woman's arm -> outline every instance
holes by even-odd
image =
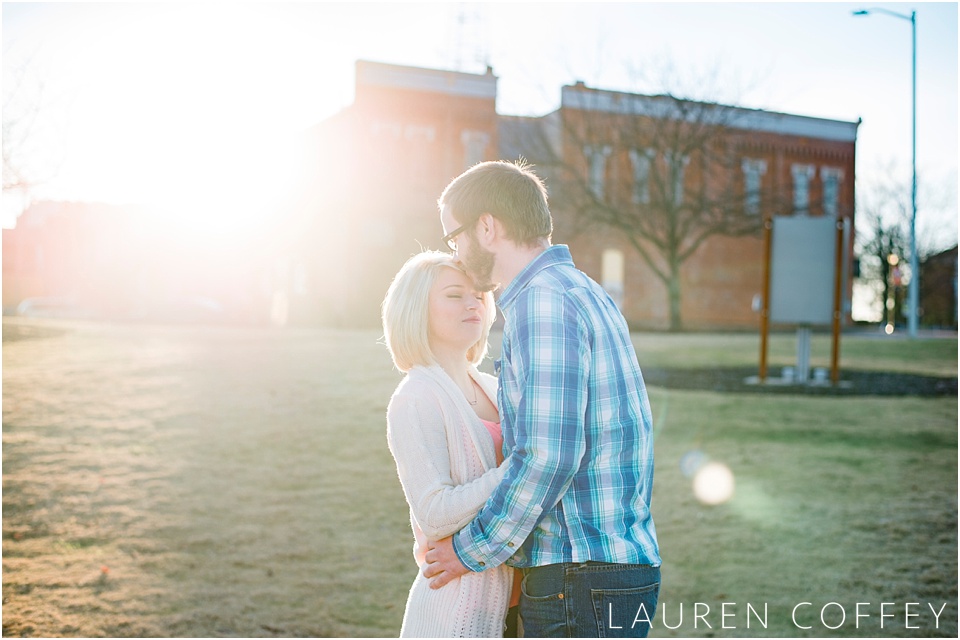
[[[471,521],[503,477],[505,466],[501,466],[488,471],[476,480],[457,486],[451,478],[450,456],[440,408],[418,398],[400,396],[392,398],[387,415],[387,435],[389,448],[395,460],[401,485],[416,522],[428,539],[436,540],[453,534]]]

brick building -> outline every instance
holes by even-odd
[[[3,230],[3,314],[137,321],[181,322],[268,322],[271,285],[269,279],[273,258],[258,250],[217,250],[164,225],[164,218],[138,208],[98,203],[39,201],[30,205],[18,218],[16,228]],[[270,240],[260,238],[262,246]]]
[[[288,238],[290,270],[288,297],[290,322],[319,322],[341,326],[378,324],[380,304],[392,278],[406,259],[425,248],[439,249],[441,230],[436,201],[448,181],[476,162],[498,158],[498,117],[495,104],[497,80],[490,69],[483,75],[431,70],[357,61],[355,103],[311,131],[305,152],[308,162],[293,218],[298,230]]]
[[[832,216],[851,220],[845,251],[848,274],[853,247],[855,141],[858,124],[711,104],[593,89],[579,83],[562,89],[560,110],[543,118],[565,170],[553,177],[553,189],[563,195],[551,205],[558,219],[557,242],[568,242],[578,265],[619,295],[623,312],[633,326],[665,328],[671,324],[670,285],[662,276],[670,272],[671,251],[690,253],[678,266],[676,313],[686,328],[752,328],[758,325],[752,302],[762,289],[763,242],[759,224],[765,217],[777,215]],[[587,233],[578,233],[585,211],[599,204],[616,213],[611,218],[642,229],[638,242],[650,260],[643,260],[623,230],[607,225],[587,225]],[[845,298],[848,310],[853,283],[847,277]],[[677,240],[671,239],[669,225],[677,225]],[[659,254],[648,238],[655,238],[660,244]],[[713,234],[706,232],[712,227],[726,230]]]
[[[17,229],[4,231],[4,311],[9,312],[28,297],[65,297],[101,316],[135,318],[190,318],[357,327],[377,327],[381,302],[391,279],[406,259],[423,249],[443,249],[436,200],[449,181],[474,164],[483,160],[527,158],[546,181],[555,218],[554,242],[568,244],[579,267],[609,289],[634,328],[668,328],[675,314],[690,329],[756,329],[759,320],[751,305],[761,289],[763,244],[759,221],[772,214],[844,217],[851,221],[846,258],[852,257],[855,141],[858,124],[594,89],[578,84],[562,88],[559,109],[541,117],[504,116],[496,112],[497,80],[491,69],[475,74],[357,61],[354,103],[312,129],[304,139],[302,181],[294,193],[280,197],[273,223],[254,246],[215,256],[209,246],[189,247],[137,223],[127,213],[93,205],[38,204],[20,218]],[[689,215],[715,211],[732,235],[715,234],[699,238],[696,224],[677,232],[688,253],[674,282],[657,276],[667,271],[663,258],[644,244],[658,229],[633,244],[625,231],[606,224],[584,224],[589,207],[629,213],[641,224],[654,219],[657,202]],[[710,133],[698,148],[676,144],[691,132]],[[849,310],[850,279],[844,299]]]
[[[16,229],[3,229],[3,313],[12,313],[25,301],[31,301],[27,306],[42,306],[40,313],[71,315],[98,315],[113,309],[118,298],[125,298],[134,287],[133,282],[137,277],[137,257],[140,253],[131,240],[130,218],[120,207],[86,203],[39,202],[32,205],[19,217]]]
[[[767,215],[826,215],[851,219],[845,258],[852,261],[855,145],[858,123],[677,101],[668,98],[597,90],[578,84],[562,88],[560,109],[542,117],[520,117],[496,114],[497,79],[489,68],[483,75],[357,61],[355,103],[315,128],[308,145],[312,161],[300,200],[303,233],[290,255],[300,276],[291,281],[291,320],[318,318],[338,325],[373,324],[389,281],[405,259],[422,248],[441,248],[436,200],[448,181],[479,160],[527,158],[547,182],[556,224],[553,242],[569,244],[578,266],[614,293],[632,327],[665,328],[671,324],[668,288],[621,232],[605,225],[583,226],[576,188],[636,206],[659,188],[652,167],[672,155],[681,170],[670,186],[689,209],[693,195],[720,190],[738,221],[740,237],[713,235],[703,240],[680,268],[679,303],[685,328],[747,329],[759,325],[752,303],[761,290],[763,245],[759,222]],[[663,131],[665,122],[689,119],[689,112],[677,113],[678,106],[697,106],[712,128],[725,134],[709,143],[712,149],[723,148],[726,160],[721,171],[705,153],[680,154],[654,145],[643,131]],[[844,295],[848,319],[851,284],[848,277]]]
[[[958,324],[957,290],[958,264],[958,247],[954,247],[925,258],[920,265],[920,281],[919,299],[921,311],[920,321],[923,326],[950,329],[956,329]]]

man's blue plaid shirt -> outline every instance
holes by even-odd
[[[552,246],[530,263],[503,292],[498,303],[505,317],[498,400],[508,468],[504,479],[474,520],[453,537],[454,548],[461,561],[474,572],[506,562],[517,567],[588,561],[661,565],[650,505],[653,476],[653,438],[651,412],[643,379],[624,318],[604,289],[576,268],[566,245]]]

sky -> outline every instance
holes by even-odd
[[[482,73],[488,63],[498,78],[498,111],[503,114],[541,115],[558,108],[561,87],[579,80],[595,88],[650,93],[670,90],[747,107],[855,122],[860,118],[857,152],[857,191],[886,182],[909,188],[911,141],[911,22],[880,12],[853,17],[853,10],[876,8],[907,15],[917,11],[917,106],[918,230],[957,242],[957,3],[575,3],[197,3],[2,3],[4,125],[5,146],[25,173],[41,182],[24,197],[150,205],[195,229],[251,222],[264,215],[295,174],[295,146],[303,131],[351,104],[356,59]],[[4,193],[3,226],[12,226],[25,200],[19,192]]]

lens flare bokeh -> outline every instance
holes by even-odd
[[[709,505],[718,505],[729,501],[734,495],[735,484],[734,475],[730,468],[720,462],[708,462],[701,467],[694,476],[693,485],[694,494],[701,503]]]

